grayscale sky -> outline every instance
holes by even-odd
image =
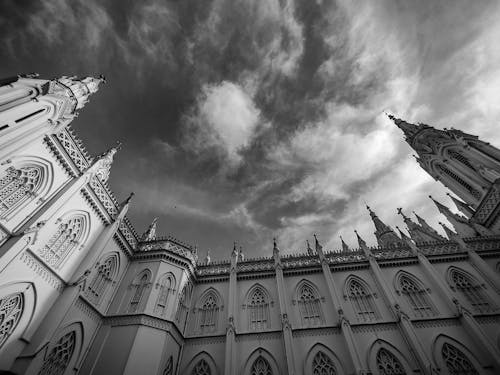
[[[199,247],[201,257],[211,248],[213,258],[227,257],[234,241],[238,241],[248,256],[271,255],[272,237],[277,236],[283,252],[303,252],[305,240],[317,233],[327,249],[339,249],[339,233],[353,247],[355,227],[371,245],[375,243],[373,226],[362,202],[366,201],[388,225],[402,225],[395,208],[404,207],[408,215],[413,209],[436,226],[440,218],[428,195],[432,194],[451,206],[443,188],[418,167],[401,133],[383,114],[384,109],[410,121],[463,129],[500,147],[500,6],[498,1],[467,0],[429,1],[199,0],[107,0],[35,1],[3,0],[0,4],[0,77],[25,72],[39,72],[44,79],[67,75],[105,75],[109,81],[92,98],[73,125],[92,153],[100,153],[120,139],[125,145],[116,157],[109,182],[120,200],[131,191],[137,192],[128,216],[141,233],[155,215],[159,217],[159,234],[170,234]]]

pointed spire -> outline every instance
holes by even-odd
[[[81,79],[74,77],[63,76],[55,81],[62,85],[63,89],[59,88],[58,90],[52,89],[55,93],[63,93],[66,95],[71,97],[74,102],[74,108],[75,110],[83,108],[88,101],[90,96],[91,95],[98,91],[100,85],[106,82],[105,76],[101,75],[97,78],[89,76]]]
[[[342,237],[343,236],[340,236],[342,249],[343,252],[348,252],[350,251],[349,247],[345,242]]]
[[[205,262],[207,265],[211,263],[210,250],[207,250],[207,254],[205,258]]]
[[[237,243],[235,240],[233,243],[233,249],[231,255],[233,257],[237,257],[238,255],[237,247]]]
[[[244,261],[244,257],[245,259],[242,246],[240,246],[238,256],[238,261]]]
[[[413,138],[418,132],[424,128],[424,126],[420,124],[416,125],[405,121],[392,115],[393,114],[385,114],[403,131],[407,141],[410,142],[411,138]]]
[[[377,242],[380,247],[388,247],[393,246],[396,244],[401,244],[401,240],[396,234],[389,226],[382,222],[375,212],[371,210],[371,209],[367,204],[366,208],[368,209],[376,230],[374,234],[376,235]]]
[[[278,249],[276,238],[273,238],[273,253],[279,253],[279,247]]]
[[[396,227],[400,235],[401,239],[405,241],[405,242],[410,241],[412,240],[397,226]]]
[[[115,217],[114,221],[119,223],[122,221],[126,214],[128,210],[131,200],[135,193],[133,192],[131,192],[127,198],[120,204],[119,210]]]
[[[105,152],[99,155],[95,163],[96,167],[96,174],[102,182],[106,182],[109,178],[110,171],[116,152],[120,150],[122,145],[121,142],[117,142],[116,146],[112,147]]]
[[[465,215],[469,219],[474,215],[475,211],[466,203],[456,198],[450,194],[446,193],[448,196],[454,203],[457,209]]]
[[[158,217],[155,217],[152,222],[149,226],[148,228],[141,237],[141,241],[152,241],[156,239],[156,229]]]
[[[314,250],[312,249],[308,240],[306,240],[306,248],[308,255],[314,255]]]
[[[442,241],[447,240],[440,235],[431,227],[426,223],[424,219],[415,214],[420,223],[417,223],[413,221],[403,213],[402,208],[398,208],[397,211],[403,218],[411,237],[411,239],[417,243],[438,241]]]
[[[453,239],[458,235],[445,224],[441,222],[438,223],[443,227],[443,228],[447,236],[451,241]]]
[[[316,235],[317,234],[314,234],[315,244],[316,251],[317,253],[322,252],[323,248],[321,244],[320,244],[318,239]]]
[[[473,237],[477,235],[476,230],[467,222],[466,218],[453,213],[448,207],[442,204],[429,195],[429,198],[432,199],[441,214],[443,214],[452,225],[457,232],[460,232],[460,235],[464,237]]]
[[[132,199],[135,194],[134,192],[131,192],[122,205],[126,204],[130,204],[131,199]]]
[[[367,248],[366,242],[363,240],[357,231],[358,230],[354,230],[355,233],[357,237],[359,247],[362,248]]]

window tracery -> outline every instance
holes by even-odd
[[[313,359],[312,366],[312,375],[336,375],[337,373],[333,361],[326,354],[319,350]]]
[[[97,272],[89,286],[87,291],[87,295],[97,304],[105,293],[107,289],[111,284],[113,280],[113,275],[115,274],[117,265],[115,257],[109,257],[98,267]]]
[[[380,375],[405,375],[406,373],[403,366],[396,356],[389,351],[382,347],[378,352],[376,358],[377,365]]]
[[[251,375],[272,375],[272,371],[271,367],[268,362],[264,357],[260,356],[255,360],[255,361],[252,366],[251,371]]]
[[[454,269],[451,273],[451,279],[455,287],[465,298],[470,304],[475,311],[480,312],[484,312],[491,311],[492,307],[490,304],[488,299],[482,290],[482,286],[475,282],[469,277],[464,273]]]
[[[168,299],[170,294],[172,290],[172,286],[173,282],[171,276],[165,276],[161,279],[160,283],[158,296],[155,308],[155,312],[160,315],[164,315],[166,311]]]
[[[299,308],[303,324],[310,326],[320,325],[323,321],[321,307],[321,302],[315,290],[311,286],[307,284],[303,284],[299,290],[299,296],[298,300]]]
[[[448,152],[448,153],[450,157],[458,161],[465,166],[474,171],[475,169],[470,162],[469,159],[462,154],[456,151],[452,150]]]
[[[374,304],[373,297],[361,282],[355,279],[351,279],[348,285],[348,295],[359,321],[372,321],[377,319],[377,315]]]
[[[46,358],[44,362],[38,375],[63,375],[70,361],[74,351],[75,346],[75,342],[76,336],[75,331],[72,331],[61,337],[54,347]]]
[[[80,216],[74,216],[65,222],[60,224],[55,234],[51,237],[49,241],[39,252],[39,254],[46,263],[53,267],[59,267],[64,260],[77,244],[82,234],[84,227],[84,217]]]
[[[33,166],[27,166],[18,169],[11,167],[8,168],[5,176],[0,179],[0,217],[4,217],[11,212],[28,199],[33,196],[40,185],[42,177],[42,173],[41,169]]]
[[[186,316],[187,316],[188,310],[188,306],[191,296],[191,285],[188,281],[184,286],[179,296],[179,299],[176,313],[175,318],[176,323],[180,323],[182,319]]]
[[[250,330],[260,330],[268,328],[269,316],[269,304],[265,293],[260,287],[256,287],[252,292],[249,297],[248,303],[247,305],[249,321],[249,326]]]
[[[149,278],[147,273],[144,273],[140,279],[138,284],[136,285],[135,286],[135,291],[132,297],[130,304],[129,312],[133,313],[137,311],[140,303],[143,297],[143,295],[146,289],[148,284]]]
[[[7,340],[15,329],[22,315],[24,307],[24,297],[22,293],[14,293],[0,299],[0,349]]]
[[[219,302],[217,297],[214,292],[210,292],[204,298],[202,306],[198,309],[199,317],[199,327],[202,332],[212,332],[216,330],[218,318],[219,306]]]
[[[409,304],[412,308],[416,316],[421,317],[429,317],[435,315],[435,312],[429,300],[427,291],[406,275],[402,275],[399,280],[399,282],[402,294],[405,296]]]
[[[461,177],[449,169],[444,166],[440,164],[436,166],[438,170],[439,171],[447,175],[453,179],[465,188],[474,198],[479,199],[481,198],[481,193],[477,190],[475,189]]]
[[[453,345],[444,342],[441,352],[443,359],[445,362],[450,375],[474,375],[479,374],[465,354]]]
[[[201,359],[192,370],[191,375],[211,375],[211,372],[209,364],[207,363],[205,359]]]

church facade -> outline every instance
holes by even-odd
[[[132,196],[119,203],[107,183],[117,146],[96,157],[89,155],[69,124],[104,82],[104,77],[42,79],[33,74],[0,79],[0,373],[37,375],[88,374],[214,375],[219,374],[265,375],[306,374],[500,374],[500,150],[460,130],[439,130],[423,124],[415,125],[389,115],[404,134],[423,169],[450,189],[461,216],[435,200],[436,207],[455,228],[443,226],[448,238],[443,237],[420,216],[411,217],[399,208],[408,231],[391,229],[368,207],[379,246],[370,248],[358,234],[358,248],[351,249],[342,241],[342,250],[324,251],[319,238],[305,248],[303,254],[285,255],[276,242],[269,244],[269,257],[248,259],[235,244],[225,261],[199,260],[195,248],[175,238],[156,236],[156,220],[139,236],[126,216]]]

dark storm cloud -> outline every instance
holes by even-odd
[[[5,76],[28,71],[39,71],[43,77],[105,73],[109,81],[91,100],[74,124],[92,153],[99,153],[120,138],[126,145],[115,160],[110,184],[120,197],[133,190],[137,193],[131,216],[140,231],[153,216],[160,216],[160,232],[171,233],[222,258],[234,239],[240,241],[252,255],[270,253],[269,239],[278,234],[283,250],[302,249],[305,238],[316,231],[328,247],[338,247],[338,233],[353,242],[352,230],[356,227],[373,243],[372,227],[363,204],[364,199],[390,224],[396,224],[395,207],[401,206],[416,210],[435,224],[438,215],[425,198],[429,193],[443,197],[443,189],[415,165],[400,133],[381,113],[386,109],[412,120],[443,126],[451,125],[499,142],[494,123],[500,119],[500,109],[496,99],[500,85],[499,11],[497,2],[433,1],[410,2],[390,1],[355,3],[348,1],[271,0],[143,1],[46,0],[38,2],[5,0],[0,7],[0,31],[3,41],[1,74]]]

